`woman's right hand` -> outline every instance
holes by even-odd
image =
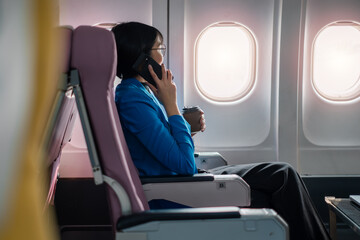
[[[151,65],[148,66],[149,70],[149,71],[155,82],[157,86],[157,88],[154,86],[148,83],[147,84],[153,92],[154,94],[157,98],[163,105],[164,106],[168,116],[169,117],[173,115],[180,115],[180,112],[178,108],[177,103],[176,86],[174,82],[172,81],[173,77],[173,76],[170,70],[166,69],[165,68],[164,64],[161,65],[162,69],[162,79],[159,79],[155,72],[154,73],[153,69]]]

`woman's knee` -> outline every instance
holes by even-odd
[[[297,178],[298,175],[295,169],[289,164],[285,162],[275,162],[277,163],[272,163],[271,166],[272,174],[278,178],[284,179],[282,180],[285,182],[286,182],[290,179],[288,178]]]
[[[297,172],[296,171],[289,163],[283,162],[275,162],[277,163],[273,163],[276,169],[277,167],[279,170],[283,170],[289,172],[289,171],[293,172]]]

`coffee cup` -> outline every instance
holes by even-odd
[[[183,116],[188,123],[190,124],[192,133],[197,132],[201,130],[201,117],[203,113],[203,111],[197,106],[193,106],[195,107],[184,107],[182,111]]]

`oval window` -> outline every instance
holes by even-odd
[[[353,22],[337,22],[329,25],[325,27],[318,33],[313,45],[313,66],[312,83],[318,94],[327,99],[335,101],[347,101],[359,97],[360,93],[360,24]]]
[[[248,94],[254,85],[255,81],[256,57],[256,42],[254,36],[246,27],[238,23],[232,22],[220,22],[209,26],[200,33],[196,41],[195,48],[195,79],[196,85],[202,95],[211,100],[222,102],[230,102],[238,100]]]

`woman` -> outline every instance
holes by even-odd
[[[156,28],[140,23],[130,22],[117,25],[112,30],[115,36],[118,58],[117,74],[123,81],[116,87],[115,100],[124,133],[132,158],[140,176],[171,175],[181,174],[185,175],[197,173],[194,157],[194,146],[190,130],[190,126],[181,115],[176,101],[176,87],[172,79],[172,74],[170,70],[166,69],[163,63],[163,58],[165,50],[161,33]],[[251,187],[251,207],[261,208],[265,207],[273,209],[286,220],[289,226],[291,239],[330,239],[326,230],[313,205],[303,182],[295,170],[289,165],[285,163],[261,163],[252,164],[225,166],[209,170],[212,174],[237,174],[245,180]],[[162,79],[159,79],[150,65],[149,70],[156,86],[150,84],[133,70],[132,66],[141,53],[149,54],[162,68]],[[205,121],[202,117],[201,122],[202,131],[205,131]]]

